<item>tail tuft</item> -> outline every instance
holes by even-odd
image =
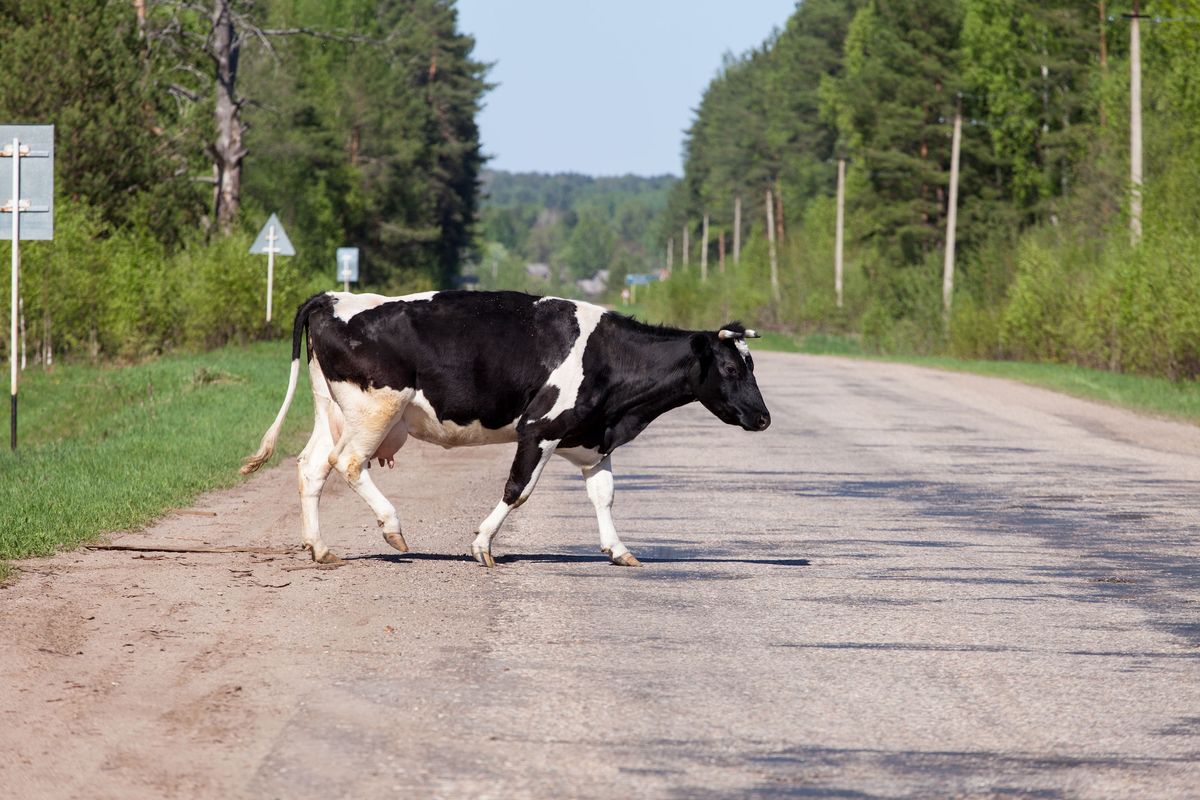
[[[269,460],[274,451],[276,437],[272,435],[275,431],[271,430],[264,438],[258,451],[244,459],[239,473],[243,475],[248,475],[256,471]]]

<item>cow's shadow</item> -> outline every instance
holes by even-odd
[[[809,559],[716,557],[708,556],[687,557],[683,556],[672,557],[638,556],[643,565],[664,564],[691,564],[702,563],[725,564],[744,564],[764,566],[802,567],[811,565]],[[495,556],[496,564],[508,564],[524,562],[559,564],[609,564],[609,558],[603,554],[549,553],[511,553]],[[475,563],[474,558],[467,554],[417,553],[380,553],[343,556],[344,561],[379,561],[393,563],[432,562],[452,562]]]

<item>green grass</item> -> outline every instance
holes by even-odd
[[[969,360],[944,357],[866,354],[854,338],[823,334],[794,335],[783,333],[764,333],[763,339],[754,346],[768,350],[827,355],[840,355],[913,364],[952,371],[960,371],[1014,380],[1075,396],[1154,415],[1191,423],[1200,423],[1200,381],[1177,382],[1162,378],[1117,373],[1071,365],[1009,361]]]
[[[71,365],[55,366],[52,370],[30,369],[21,374],[18,451],[0,450],[0,560],[47,554],[93,539],[100,533],[141,528],[171,508],[186,506],[204,491],[237,484],[240,459],[254,450],[276,413],[285,391],[290,365],[290,344],[281,341],[171,357],[128,367]],[[280,441],[280,452],[298,452],[311,426],[311,398],[303,376]]]

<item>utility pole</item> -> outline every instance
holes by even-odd
[[[1142,145],[1141,92],[1140,41],[1140,0],[1133,0],[1133,14],[1128,15],[1130,22],[1130,63],[1131,67],[1130,86],[1130,176],[1131,182],[1130,205],[1130,225],[1131,245],[1136,247],[1140,242],[1142,235],[1142,196],[1143,174]]]
[[[708,258],[709,215],[707,211],[703,215],[702,236],[702,247],[700,256],[701,278],[701,282],[706,282],[708,274],[707,264]]]
[[[681,265],[685,272],[688,268],[689,258],[689,234],[686,222],[682,230],[682,261]]]
[[[669,274],[673,269],[674,243],[674,239],[673,236],[668,238],[666,256],[667,270]]]
[[[741,237],[741,219],[742,203],[740,195],[735,197],[733,239],[733,258],[734,266],[737,267],[740,263]]]
[[[962,119],[960,99],[955,114],[952,139],[951,167],[947,216],[947,224],[943,284],[943,308],[945,320],[949,320],[952,300],[955,254],[957,205]]]
[[[839,157],[837,171],[837,185],[835,247],[835,281],[836,303],[839,309],[843,307],[843,274],[844,226],[845,174],[845,159]]]
[[[770,268],[770,280],[773,300],[777,305],[780,299],[775,223],[774,216],[774,205],[772,191],[769,187],[766,191],[766,218],[769,248]]]

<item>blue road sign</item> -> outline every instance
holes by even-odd
[[[0,125],[0,151],[11,150],[14,138],[19,141],[21,151],[19,159],[8,156],[0,157],[0,206],[7,206],[12,202],[10,198],[14,163],[19,167],[20,212],[19,235],[22,240],[49,240],[53,238],[53,211],[54,125]],[[11,218],[0,212],[0,239],[12,239]]]
[[[339,282],[357,283],[359,279],[359,249],[354,247],[337,248],[336,254],[337,260],[336,275]]]
[[[658,281],[659,279],[656,274],[635,274],[626,274],[625,281],[626,285],[643,285]]]
[[[276,214],[272,213],[255,240],[249,251],[250,254],[268,254],[268,246],[273,247],[274,254],[286,256],[295,256],[295,250]]]

